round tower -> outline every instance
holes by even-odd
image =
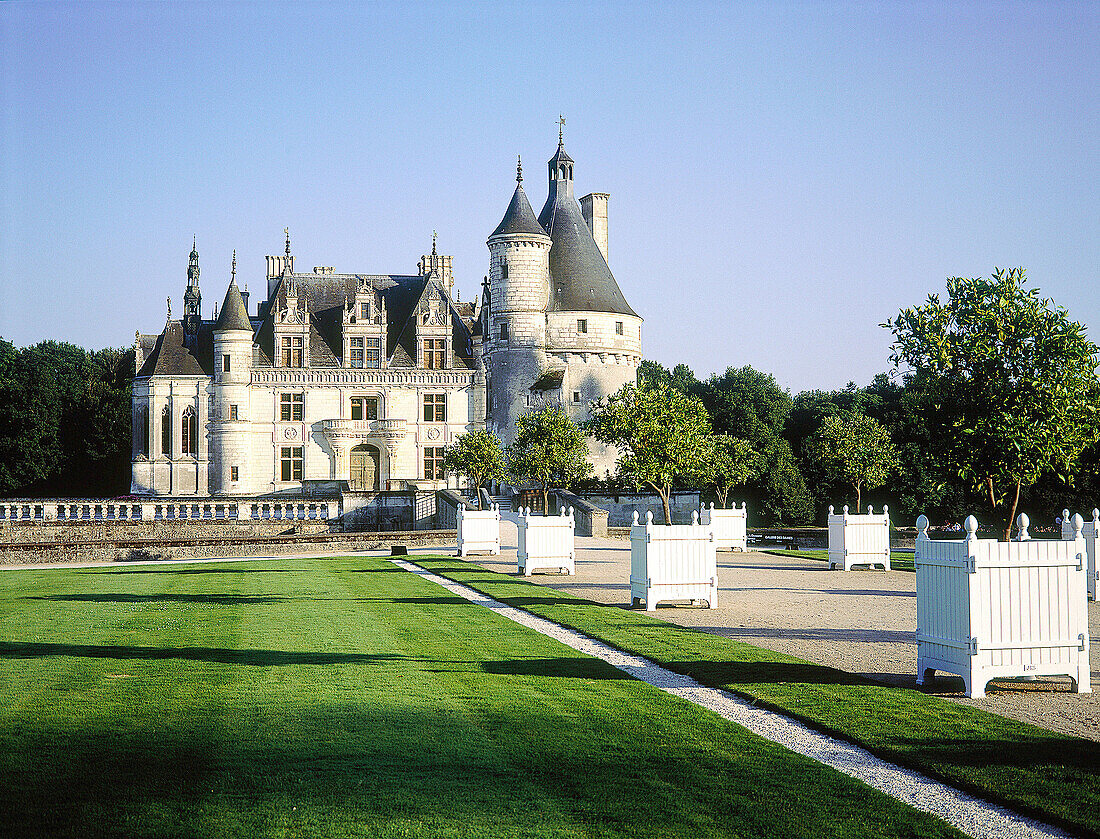
[[[549,259],[551,239],[535,217],[522,186],[522,163],[517,165],[517,185],[510,204],[501,222],[487,240],[490,256],[489,289],[484,348],[488,395],[487,426],[507,444],[514,438],[516,418],[529,410],[530,389],[544,372],[546,365],[546,310],[550,293]]]
[[[231,281],[213,332],[214,356],[214,377],[212,407],[210,422],[210,487],[213,495],[249,494],[254,489],[251,485],[256,477],[248,474],[250,457],[249,434],[249,388],[251,377],[253,346],[253,332],[244,302],[235,280],[236,257],[234,251]]]

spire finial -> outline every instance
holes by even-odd
[[[566,121],[563,115],[559,114],[559,145],[563,145],[563,129]]]
[[[167,299],[167,320],[171,322],[171,301],[169,296]]]
[[[285,252],[286,256],[289,258],[291,254],[291,243],[290,239],[289,228],[284,228],[284,232],[286,237]]]
[[[197,250],[197,234],[193,234],[193,251]]]
[[[521,156],[517,154],[517,177],[516,175],[517,184],[522,184],[523,177],[522,170],[522,163]]]
[[[231,276],[231,284],[235,284],[236,264],[236,252],[234,248],[232,257]]]
[[[437,233],[433,228],[433,235],[432,233],[433,238],[432,253],[433,256],[437,255],[436,247],[436,243]]]

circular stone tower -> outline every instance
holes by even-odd
[[[248,474],[250,456],[248,415],[253,346],[253,332],[242,296],[235,281],[235,257],[234,253],[233,275],[213,331],[214,357],[214,378],[212,408],[210,422],[210,487],[213,495],[248,494],[256,490],[251,485],[256,477]]]

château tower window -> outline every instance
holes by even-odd
[[[303,395],[300,393],[280,393],[280,421],[287,422],[301,422],[303,419]]]
[[[364,343],[365,339],[361,337],[354,337],[349,339],[350,358],[349,362],[349,366],[353,368],[362,368],[364,365]]]
[[[223,372],[230,372],[231,368],[231,358],[229,354],[223,354],[222,358],[223,364]]]
[[[620,321],[615,323],[615,334],[620,335],[620,336],[624,334],[624,323]]]
[[[229,421],[237,421],[239,418],[238,405],[234,404],[229,406]]]
[[[149,456],[149,414],[147,406],[140,406],[135,415],[134,420],[137,454],[144,456]]]
[[[171,412],[169,406],[166,405],[163,409],[161,417],[161,451],[164,456],[170,457],[172,452],[171,437]]]
[[[377,398],[357,397],[351,398],[351,420],[374,420],[378,419],[378,402]]]
[[[501,279],[508,279],[508,264],[506,258],[502,258],[501,263]]]
[[[367,368],[376,369],[381,366],[381,355],[380,338],[374,337],[368,337],[366,340],[366,354],[365,365]]]
[[[443,459],[444,455],[444,447],[426,447],[424,450],[424,456],[423,460],[424,468],[424,478],[430,480],[443,480],[445,476]]]
[[[303,446],[287,446],[281,447],[280,460],[280,480],[284,482],[295,481],[301,481],[303,477]]]
[[[509,323],[500,323],[500,340],[505,341],[509,340]]]
[[[283,367],[295,368],[299,368],[303,367],[303,338],[300,336],[283,336],[281,339],[281,358]]]
[[[446,422],[446,394],[425,394],[423,398],[423,405],[424,409],[423,416],[425,422]]]
[[[445,339],[425,339],[423,342],[423,351],[424,367],[428,369],[443,369],[445,366],[446,344]]]
[[[586,319],[577,319],[577,332],[580,334],[586,334],[588,331],[588,324]]]
[[[183,413],[181,419],[181,452],[186,455],[195,455],[197,451],[197,417],[193,407],[188,407]]]
[[[574,391],[572,395],[572,401],[576,404],[581,403],[582,399],[581,392]]]
[[[239,467],[235,466],[231,466],[231,481],[236,483],[239,479]]]

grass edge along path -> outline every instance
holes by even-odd
[[[815,549],[801,550],[762,548],[751,548],[757,552],[771,555],[802,558],[823,561],[828,561],[828,551],[823,549]],[[891,551],[891,570],[915,572],[914,557],[912,552]]]
[[[976,796],[1086,836],[1100,837],[1100,745],[1092,741],[1070,737],[916,691],[877,684],[859,676],[719,636],[665,622],[644,613],[601,604],[503,574],[457,558],[416,556],[415,563],[503,602],[575,630],[629,653],[640,655],[672,671],[688,675],[704,685],[730,691],[830,735],[857,744],[883,760],[915,770]]]

